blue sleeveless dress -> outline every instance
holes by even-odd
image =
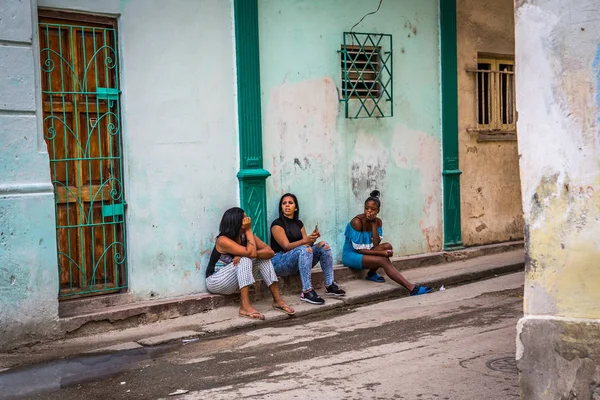
[[[363,255],[357,252],[357,250],[369,250],[373,247],[373,241],[372,232],[360,232],[351,227],[351,223],[348,223],[345,229],[345,242],[343,247],[342,260],[343,264],[349,268],[361,270],[363,269],[362,263]],[[382,227],[378,227],[378,231],[380,238],[383,238],[383,234]]]

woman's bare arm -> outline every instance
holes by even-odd
[[[302,231],[303,239],[293,242],[289,242],[286,234],[284,229],[280,226],[272,226],[271,230],[273,237],[277,242],[286,252],[294,249],[300,246],[305,245],[313,245],[315,240],[319,237],[314,233],[307,237],[304,227],[303,226]],[[313,236],[317,236],[313,239]]]
[[[262,259],[270,259],[274,256],[274,252],[270,246],[269,246],[256,236],[255,236],[257,247],[257,258]]]
[[[216,246],[218,252],[224,254],[230,254],[234,256],[246,257],[253,258],[257,258],[257,251],[256,247],[255,238],[251,231],[246,231],[245,234],[247,243],[245,247],[237,243],[233,240],[225,236],[221,236],[217,239]]]

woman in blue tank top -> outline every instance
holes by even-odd
[[[432,292],[432,288],[414,284],[405,279],[400,272],[395,269],[390,260],[393,255],[393,249],[391,244],[382,242],[383,235],[382,220],[377,217],[381,204],[379,190],[374,190],[364,204],[364,213],[354,217],[346,227],[342,261],[345,266],[357,270],[368,269],[366,280],[382,283],[386,280],[376,272],[381,267],[388,277],[409,290],[411,296]]]

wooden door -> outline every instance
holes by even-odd
[[[42,96],[43,100],[43,130],[49,153],[51,176],[55,191],[58,257],[61,298],[119,291],[127,287],[125,264],[126,253],[124,216],[125,206],[123,179],[120,110],[119,70],[116,23],[114,19],[40,10],[39,24]]]

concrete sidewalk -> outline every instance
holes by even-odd
[[[0,370],[30,364],[87,353],[101,353],[159,345],[169,343],[181,343],[182,339],[198,338],[202,336],[219,334],[260,325],[271,324],[290,318],[301,318],[305,315],[321,313],[335,309],[389,298],[407,296],[409,292],[394,283],[377,284],[363,279],[355,279],[344,282],[341,286],[348,292],[346,297],[339,299],[326,298],[326,305],[317,306],[304,303],[299,300],[298,292],[284,295],[285,300],[298,312],[292,317],[272,309],[270,299],[264,299],[254,303],[255,307],[265,314],[266,320],[261,322],[238,317],[238,305],[231,302],[204,312],[127,328],[118,330],[108,321],[101,321],[83,326],[76,331],[78,336],[18,349],[8,353],[0,354]],[[433,286],[437,291],[442,285],[449,287],[523,270],[524,266],[524,253],[522,249],[472,258],[448,263],[410,269],[402,272],[406,278],[414,282]]]
[[[124,329],[156,322],[160,320],[176,318],[204,312],[237,303],[237,296],[223,296],[204,293],[176,298],[163,299],[157,298],[150,300],[135,302],[130,294],[125,293],[61,301],[59,311],[60,318],[58,322],[60,335],[69,336],[87,335],[91,332],[101,333],[112,329]],[[468,260],[479,257],[505,253],[518,250],[523,251],[523,241],[517,241],[469,248],[457,251],[430,253],[392,258],[393,266],[400,271],[406,271],[417,268],[439,266],[455,262]],[[364,278],[362,272],[349,269],[340,264],[334,267],[335,281],[342,284],[348,281]],[[299,293],[301,289],[301,280],[298,276],[280,278],[279,288],[283,295]],[[253,302],[270,298],[270,293],[265,284],[258,281],[251,290]],[[312,283],[316,290],[323,288],[323,275],[320,268],[314,268],[312,274]]]

